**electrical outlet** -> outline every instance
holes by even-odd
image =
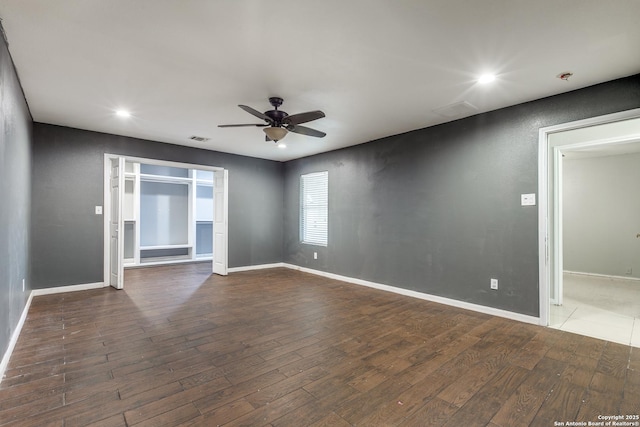
[[[95,214],[98,215],[102,215],[103,211],[102,206],[95,206]]]
[[[628,275],[632,275],[633,273],[633,272],[632,268],[629,268],[627,269],[625,274]]]
[[[314,252],[314,259],[318,260],[316,259],[318,259],[318,255],[317,252]]]
[[[490,286],[492,290],[497,290],[498,288],[498,280],[492,278],[490,281]]]

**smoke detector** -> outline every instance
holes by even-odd
[[[562,80],[566,81],[570,80],[568,79],[573,76],[573,73],[571,72],[563,72],[559,74],[556,77]]]

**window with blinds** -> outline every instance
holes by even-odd
[[[300,207],[300,236],[302,243],[317,245],[322,246],[327,246],[328,238],[328,172],[326,171],[301,175],[300,187],[301,200]]]

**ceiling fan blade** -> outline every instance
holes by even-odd
[[[302,126],[296,125],[290,125],[286,127],[288,131],[308,136],[317,137],[321,138],[327,135],[326,134],[326,133],[310,128]]]
[[[270,123],[271,123],[271,119],[267,116],[261,112],[258,111],[248,106],[244,105],[238,105],[240,108],[249,113]]]
[[[291,115],[286,117],[283,121],[286,124],[296,125],[319,119],[325,117],[325,113],[319,110],[314,110],[316,111],[312,111]]]
[[[226,125],[219,125],[217,126],[223,128],[232,127],[265,127],[269,125],[267,124],[230,124]]]

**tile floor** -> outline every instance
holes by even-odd
[[[566,331],[628,345],[640,348],[640,281],[620,279],[574,274],[564,274],[564,302],[563,306],[552,305],[550,312],[550,327]]]

